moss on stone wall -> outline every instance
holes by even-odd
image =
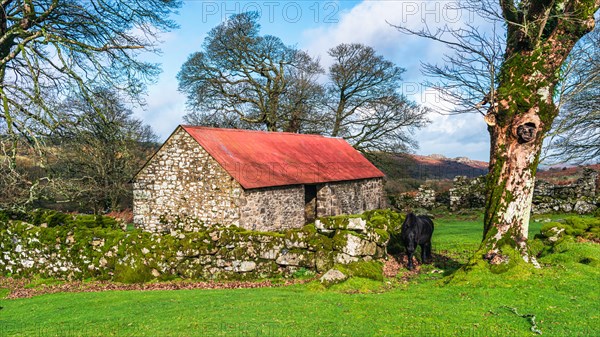
[[[89,278],[127,282],[145,282],[153,279],[168,280],[173,278],[194,279],[251,279],[292,275],[301,268],[322,272],[337,264],[354,263],[382,258],[391,232],[400,227],[402,218],[399,214],[389,211],[372,211],[359,215],[318,219],[322,223],[328,223],[327,228],[309,224],[302,228],[277,232],[251,231],[234,226],[217,226],[194,232],[149,233],[139,229],[125,231],[116,226],[100,227],[100,223],[105,224],[112,223],[107,219],[98,220],[84,217],[82,221],[77,221],[78,216],[51,216],[62,220],[53,227],[47,226],[47,222],[12,220],[4,218],[0,221],[0,274],[5,276],[26,277],[38,276],[46,278],[67,279],[84,279]]]

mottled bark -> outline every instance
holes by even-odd
[[[526,262],[536,263],[534,257],[530,256],[527,248],[528,226],[536,171],[544,137],[558,113],[552,97],[555,87],[558,82],[561,65],[577,41],[594,27],[593,15],[600,3],[587,1],[568,1],[562,4],[540,1],[533,4],[524,12],[502,2],[505,18],[508,23],[507,46],[497,89],[496,106],[490,107],[486,120],[491,139],[490,172],[487,179],[487,191],[484,236],[481,251],[485,259],[492,264],[503,264],[509,262],[511,252],[517,251]]]

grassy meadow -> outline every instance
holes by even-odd
[[[421,267],[418,273],[410,273],[401,269],[397,276],[381,282],[355,278],[325,290],[316,280],[306,284],[275,288],[219,290],[137,291],[110,291],[94,293],[60,293],[13,300],[0,299],[0,336],[322,336],[534,336],[540,333],[549,336],[600,336],[600,244],[577,242],[566,243],[554,252],[541,258],[542,269],[497,275],[480,273],[452,280],[454,272],[466,261],[478,246],[482,233],[481,216],[476,214],[436,216],[433,248],[435,263]],[[543,222],[532,221],[530,228],[531,238],[540,231]],[[560,218],[561,214],[537,218]],[[8,292],[0,290],[0,298]]]

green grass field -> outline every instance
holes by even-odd
[[[437,264],[424,266],[419,274],[407,277],[401,273],[398,277],[381,282],[355,278],[326,290],[316,282],[281,288],[222,290],[136,291],[113,291],[97,293],[62,293],[15,300],[0,300],[0,336],[299,336],[533,336],[531,320],[514,313],[535,315],[536,326],[546,336],[600,336],[600,268],[597,262],[600,258],[600,245],[591,243],[574,243],[564,246],[561,252],[540,259],[545,268],[510,278],[504,275],[482,275],[449,284],[445,282],[476,248],[481,237],[481,218],[475,215],[437,218],[433,245]],[[532,222],[531,236],[539,231],[541,224]]]

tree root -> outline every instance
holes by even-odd
[[[502,308],[505,308],[509,310],[518,316],[522,317],[523,318],[527,318],[531,325],[532,325],[530,329],[533,332],[537,334],[542,335],[542,331],[538,329],[538,327],[535,321],[536,320],[536,316],[532,314],[522,314],[524,315],[519,314],[516,308],[514,308],[506,306],[502,306]]]

